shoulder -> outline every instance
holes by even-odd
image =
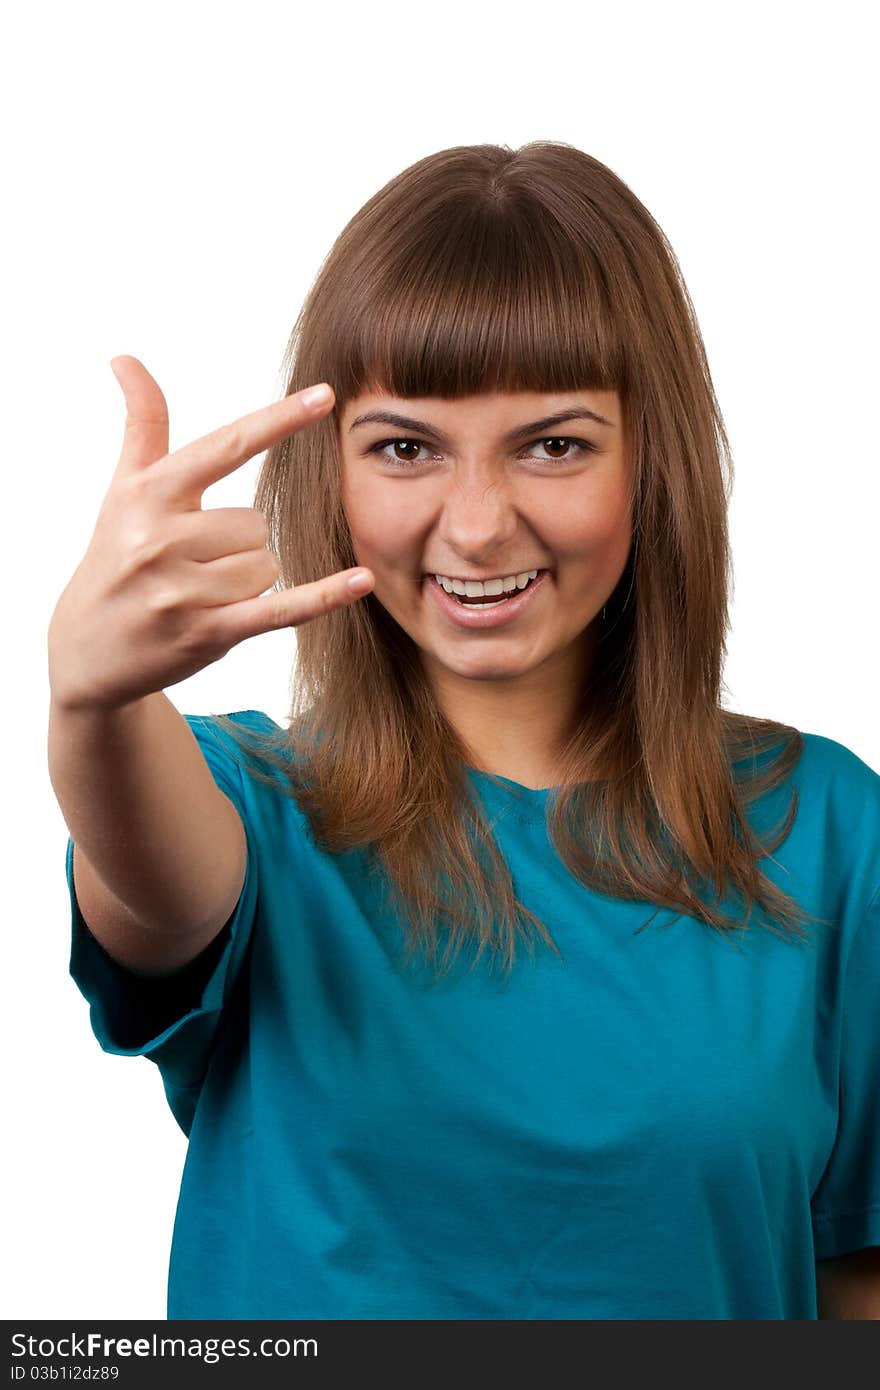
[[[834,775],[859,779],[867,784],[880,784],[880,774],[852,748],[828,736],[813,732],[801,731],[804,747],[802,758],[808,765]]]
[[[248,799],[262,788],[276,788],[286,785],[290,755],[286,731],[264,712],[255,708],[228,713],[188,714],[183,715],[221,789],[238,805],[241,797]]]
[[[854,924],[880,885],[880,776],[859,751],[826,734],[795,729],[795,736],[765,742],[755,763],[756,796],[747,805],[752,826],[782,865],[789,883],[810,896],[811,910],[835,919],[843,917]]]
[[[804,749],[799,763],[793,771],[791,781],[798,794],[796,842],[800,847],[802,868],[810,877],[821,875],[826,884],[837,884],[834,900],[838,911],[845,910],[859,921],[880,889],[880,775],[856,751],[835,739],[815,733],[803,733]]]
[[[278,751],[286,747],[286,732],[269,716],[261,710],[249,709],[220,714],[187,714],[183,716],[201,745],[209,744],[228,754],[240,753],[246,749],[253,749],[258,752],[271,748]]]
[[[284,731],[267,713],[256,709],[245,709],[221,715],[211,714],[188,714],[184,716],[188,722],[195,722],[202,725],[209,724],[218,729],[223,730],[224,721],[230,721],[247,732],[276,737],[283,737]]]
[[[803,732],[803,753],[792,778],[799,789],[824,797],[840,812],[848,812],[869,817],[869,825],[880,833],[880,774],[852,748],[830,737],[816,733]]]

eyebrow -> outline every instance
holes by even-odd
[[[515,443],[531,435],[577,419],[588,419],[613,429],[613,423],[596,412],[581,406],[560,411],[516,428],[503,437],[504,443]],[[349,433],[362,425],[373,423],[382,423],[423,434],[444,446],[448,446],[450,442],[445,434],[424,421],[384,410],[372,410],[358,416],[350,426]]]

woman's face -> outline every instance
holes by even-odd
[[[448,688],[450,679],[502,681],[545,671],[568,682],[582,669],[598,630],[593,625],[625,569],[631,542],[626,450],[619,395],[615,390],[479,394],[454,400],[437,397],[401,398],[368,392],[347,403],[339,418],[344,503],[357,562],[373,570],[376,597],[419,647],[428,673]],[[447,596],[434,579],[438,574],[450,580],[506,580],[507,588],[492,584],[487,599],[498,605],[481,611]],[[516,598],[499,602],[515,577],[537,570],[539,575]]]

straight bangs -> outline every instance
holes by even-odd
[[[640,340],[621,320],[620,304],[612,308],[596,255],[586,243],[575,244],[539,205],[510,196],[500,199],[475,190],[472,196],[442,203],[442,217],[429,205],[408,216],[397,238],[386,236],[380,263],[349,278],[347,295],[331,297],[344,307],[344,319],[321,336],[329,349],[322,361],[323,378],[332,381],[339,406],[368,390],[404,397],[461,397],[484,392],[552,391],[626,388],[624,343]],[[315,303],[313,312],[320,317],[322,305]]]

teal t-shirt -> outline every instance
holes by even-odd
[[[652,905],[623,902],[586,889],[563,865],[548,840],[544,819],[548,792],[468,770],[490,814],[519,898],[544,920],[562,954],[522,952],[511,978],[466,960],[437,985],[429,969],[400,963],[401,923],[385,910],[359,850],[333,857],[316,848],[296,802],[250,776],[231,756],[227,737],[208,716],[185,715],[218,785],[238,809],[248,836],[247,874],[235,914],[203,955],[176,978],[151,981],[117,965],[89,933],[75,899],[70,841],[66,863],[72,910],[71,975],[90,1005],[91,1028],[106,1053],[147,1057],[159,1067],[171,1111],[189,1139],[171,1245],[167,1309],[171,1319],[808,1319],[817,1317],[815,1261],[880,1242],[880,776],[844,745],[811,733],[789,786],[767,796],[755,811],[775,821],[794,783],[802,799],[790,836],[763,866],[776,882],[831,925],[812,927],[809,943],[788,942],[755,924],[734,944],[695,919],[664,910],[640,933]],[[250,728],[277,729],[267,715],[251,709],[232,716]]]

